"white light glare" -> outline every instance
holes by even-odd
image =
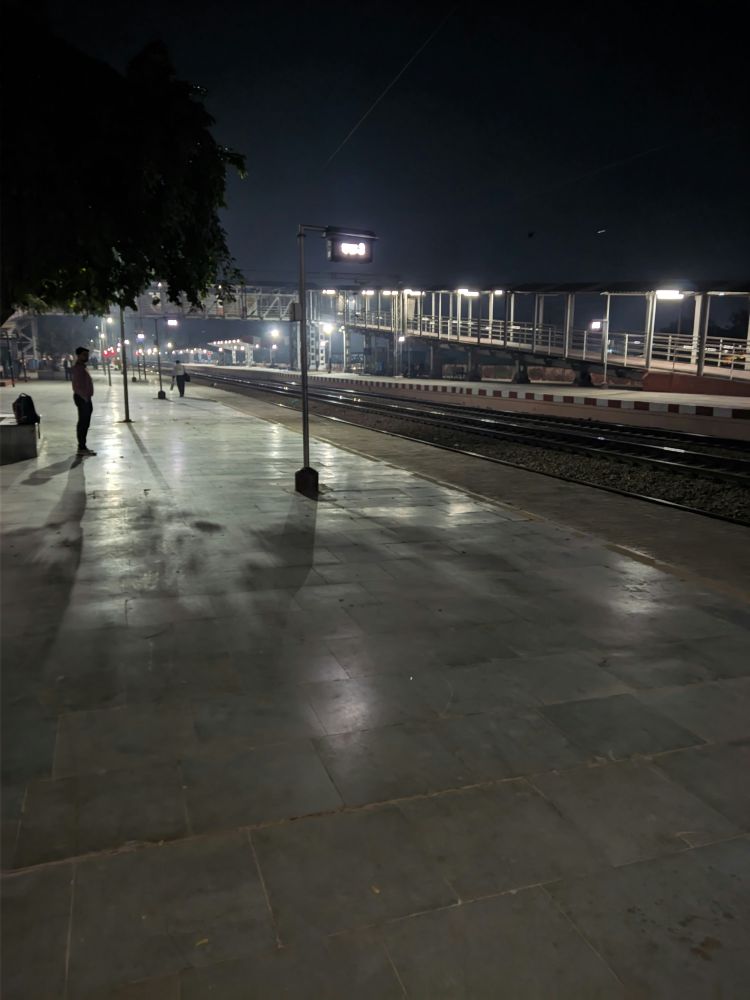
[[[460,288],[456,290],[458,295],[462,295],[468,297],[477,297],[479,294],[479,292],[470,290],[467,288]]]
[[[672,289],[656,289],[656,298],[659,300],[682,300],[684,297],[683,293],[678,290]]]
[[[502,289],[495,289],[494,292],[495,295],[502,295],[504,294],[504,290]]]
[[[321,328],[324,334],[331,335],[334,330],[334,326],[329,323],[323,323]]]
[[[381,293],[385,296],[389,297],[394,295],[398,293],[392,290],[385,290]]]
[[[323,289],[321,294],[331,296],[338,294],[337,293],[335,289]]]
[[[173,319],[169,318],[171,319],[167,319],[167,326],[174,327],[178,326],[178,321],[177,319]]]
[[[375,294],[374,290],[363,290],[361,294],[364,296],[372,296]]]
[[[354,243],[342,242],[340,245],[340,250],[343,256],[365,257],[367,254],[367,245],[363,242]]]
[[[594,321],[592,321],[591,324],[590,328],[593,330],[601,330],[602,328],[602,321],[598,320]]]
[[[405,337],[403,336],[399,336],[398,341],[399,343],[403,343],[405,341]]]
[[[404,289],[404,294],[408,296],[420,296],[424,294],[422,291],[409,288]]]

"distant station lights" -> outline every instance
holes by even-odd
[[[678,301],[683,299],[684,295],[680,290],[674,289],[657,289],[655,294],[658,300],[667,301]]]

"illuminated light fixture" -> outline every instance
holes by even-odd
[[[460,288],[456,290],[458,295],[462,295],[468,297],[477,297],[479,294],[479,292],[470,290],[467,288]]]
[[[381,293],[385,296],[389,297],[397,294],[398,293],[392,290],[385,290]]]
[[[178,326],[178,321],[179,320],[170,318],[171,319],[167,319],[167,326],[174,327]]]
[[[404,294],[408,296],[420,296],[424,294],[424,291],[416,290],[409,288],[404,289]]]
[[[279,331],[276,329],[270,331],[270,334],[272,338],[277,338],[279,335]]]
[[[495,295],[502,295],[504,294],[504,290],[502,289],[495,289],[494,292]]]
[[[326,227],[325,234],[328,260],[335,262],[343,262],[355,260],[359,262],[371,263],[373,258],[373,246],[376,239],[375,234],[368,230],[343,230],[336,227]]]
[[[323,295],[332,296],[337,294],[336,290],[334,289],[323,289],[322,292]]]
[[[375,294],[374,290],[363,290],[361,294],[364,296],[372,296]]]
[[[405,337],[403,336],[399,336],[398,341],[399,343],[403,343],[405,341]]]
[[[328,334],[332,334],[334,330],[334,326],[329,323],[323,323],[321,328],[322,328],[323,333]]]
[[[590,329],[594,331],[602,330],[602,320],[596,320],[591,322]]]
[[[363,257],[367,256],[368,248],[366,244],[360,241],[361,242],[340,242],[340,253],[345,257]]]
[[[675,301],[684,299],[683,293],[678,290],[672,289],[656,289],[656,298],[659,300]]]

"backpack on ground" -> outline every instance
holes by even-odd
[[[32,397],[22,392],[13,403],[13,411],[18,425],[36,425],[39,434],[41,418],[35,408]]]

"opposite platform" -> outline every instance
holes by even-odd
[[[132,425],[121,424],[120,385],[109,390],[99,373],[90,443],[100,455],[80,461],[73,454],[75,412],[65,383],[32,387],[45,432],[39,459],[3,468],[4,995],[10,997],[125,998],[272,997],[587,997],[741,995],[750,972],[746,777],[750,712],[747,603],[618,552],[594,537],[314,439],[311,454],[327,489],[317,504],[292,492],[301,452],[300,434],[224,404],[231,396],[190,383],[186,400],[155,401],[153,386],[131,386]]]

